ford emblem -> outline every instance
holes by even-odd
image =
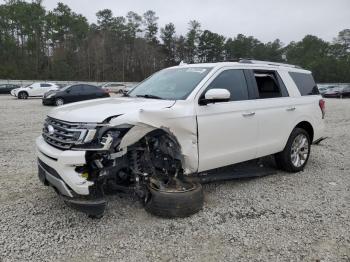
[[[47,128],[49,134],[52,135],[54,134],[55,130],[53,126],[52,125],[48,125]]]

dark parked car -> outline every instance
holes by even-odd
[[[108,92],[98,87],[92,85],[82,84],[76,84],[60,88],[62,89],[47,92],[44,96],[42,102],[45,105],[54,105],[59,106],[68,103],[94,99],[110,97]]]
[[[323,94],[323,97],[330,98],[337,98],[350,97],[350,84],[349,86],[337,87],[327,91],[327,92]]]
[[[12,90],[20,87],[19,85],[9,84],[0,84],[0,94],[10,94],[10,93]]]

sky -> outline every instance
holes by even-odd
[[[91,22],[96,22],[96,11],[110,8],[115,16],[125,16],[128,11],[132,11],[142,14],[148,10],[154,10],[159,18],[160,27],[170,22],[174,23],[178,34],[185,34],[187,30],[189,21],[194,19],[202,23],[202,28],[221,34],[227,37],[233,37],[240,33],[253,36],[264,42],[272,41],[278,38],[284,43],[301,40],[306,34],[313,34],[325,40],[330,41],[337,36],[338,32],[346,28],[350,28],[350,0],[175,0],[171,1],[166,0],[59,0],[72,8],[74,12],[82,14]],[[53,9],[57,4],[58,0],[43,0],[43,5],[49,9]]]

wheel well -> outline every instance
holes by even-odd
[[[299,128],[303,129],[309,134],[311,142],[312,140],[313,142],[314,135],[314,131],[312,126],[309,122],[305,121],[301,122],[294,128]]]
[[[28,92],[26,91],[21,91],[17,94],[24,93],[28,95]]]

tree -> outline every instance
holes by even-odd
[[[197,48],[199,40],[199,38],[201,34],[201,25],[198,21],[194,20],[193,20],[189,22],[189,30],[186,37],[187,37],[186,44],[187,62],[192,63],[196,61],[198,56],[197,52]]]
[[[181,61],[190,62],[212,62],[242,58],[250,58],[271,61],[284,61],[281,54],[285,55],[289,63],[296,64],[308,69],[312,70],[317,81],[326,82],[350,82],[350,29],[343,29],[331,44],[315,36],[310,35],[298,42],[291,42],[285,48],[279,39],[264,43],[252,36],[247,36],[240,34],[225,41],[225,37],[208,30],[202,31],[200,23],[194,20],[190,21],[186,35],[176,35],[174,23],[167,23],[160,31],[160,35],[158,39],[158,18],[154,11],[149,10],[141,16],[131,11],[124,16],[114,16],[112,10],[106,9],[96,12],[97,23],[89,24],[84,16],[76,13],[67,5],[60,3],[51,11],[45,10],[40,0],[27,1],[23,0],[6,0],[0,7],[0,78],[33,79],[112,81],[116,80],[125,81],[138,81],[163,68],[177,64]]]
[[[149,42],[153,43],[154,44],[158,44],[159,42],[157,38],[158,28],[157,20],[159,19],[156,15],[154,11],[150,10],[146,12],[143,16],[145,28],[145,39]]]
[[[219,62],[223,60],[224,54],[225,37],[207,30],[205,30],[200,36],[199,38],[198,53],[199,60],[202,62]]]
[[[110,30],[115,20],[113,17],[113,14],[111,10],[109,9],[105,9],[96,13],[97,21],[97,23],[101,30],[106,30],[104,31]]]
[[[346,54],[341,58],[337,58],[334,54],[334,46],[315,36],[308,35],[299,42],[293,42],[286,47],[286,51],[288,62],[301,66],[312,71],[317,82],[339,82],[339,79],[343,79],[340,81],[350,81],[350,73],[349,58]]]
[[[184,36],[180,35],[180,36],[175,38],[175,63],[179,63],[186,60],[186,39]]]
[[[142,17],[136,13],[131,11],[127,13],[126,19],[127,17],[127,32],[129,37],[131,38],[135,38],[138,33],[142,32],[141,27],[140,29],[142,22]]]
[[[169,65],[173,65],[175,62],[175,50],[176,46],[175,31],[175,27],[173,23],[168,23],[170,24],[165,25],[165,27],[161,29],[161,36],[160,36],[163,42],[163,46],[164,52],[166,56],[166,64]]]
[[[347,51],[350,51],[350,29],[345,29],[343,30],[338,33],[338,37],[336,39],[336,43],[343,45],[347,48]]]

